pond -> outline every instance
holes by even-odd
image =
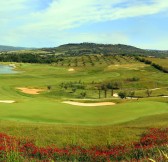
[[[16,71],[15,71],[13,66],[4,65],[0,65],[0,74],[14,74],[18,72]]]

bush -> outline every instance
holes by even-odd
[[[125,98],[126,100],[127,94],[124,90],[124,92],[119,92],[118,95],[121,99],[124,99]]]
[[[141,79],[137,77],[133,77],[131,78],[127,78],[127,81],[134,82],[135,81],[139,81]]]

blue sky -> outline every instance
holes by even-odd
[[[80,1],[74,0],[7,0],[9,1],[2,0],[0,3],[0,25],[1,23],[0,32],[0,44],[7,45],[31,47],[52,47],[67,43],[93,42],[98,43],[118,44],[119,43],[137,46],[138,47],[148,49],[155,49],[168,50],[168,1],[164,0],[78,0]]]

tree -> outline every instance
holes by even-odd
[[[64,83],[62,82],[60,85],[61,89],[62,88],[64,87]]]
[[[108,83],[107,86],[107,88],[111,90],[111,96],[113,96],[114,92],[114,84],[112,83]]]
[[[148,97],[150,97],[152,93],[152,90],[147,89],[145,92],[146,93]]]
[[[101,92],[102,88],[101,90],[101,85],[97,85],[96,87],[98,91],[99,95],[99,100],[101,97]]]
[[[104,90],[104,95],[106,99],[107,97],[107,89],[108,91],[107,86],[106,84],[102,84],[101,87],[102,90]]]
[[[113,84],[114,88],[113,86],[114,89],[118,89],[122,88],[122,83],[120,82],[114,82]]]
[[[66,91],[68,88],[68,87],[69,86],[65,85],[63,86]]]
[[[85,93],[87,92],[81,92],[80,94],[82,98],[85,98],[87,94]]]
[[[118,95],[121,99],[126,99],[127,95],[128,94],[124,91],[125,92],[119,92]]]
[[[131,91],[129,94],[129,95],[131,98],[132,99],[135,95],[135,91]]]
[[[75,93],[77,89],[76,88],[72,88],[72,92]]]
[[[51,88],[51,85],[48,85],[47,88],[49,90],[51,90],[52,86]]]

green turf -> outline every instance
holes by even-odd
[[[0,131],[18,136],[29,137],[36,140],[39,145],[56,143],[61,146],[65,144],[78,143],[86,145],[106,144],[108,142],[132,141],[139,138],[140,134],[149,127],[166,127],[168,119],[167,120],[168,108],[168,99],[158,96],[168,95],[168,75],[159,71],[152,67],[138,62],[133,59],[120,57],[114,59],[109,57],[103,58],[98,55],[98,58],[94,56],[91,56],[92,61],[95,63],[92,67],[88,56],[81,56],[77,58],[72,58],[80,60],[77,66],[75,64],[75,60],[70,61],[73,67],[67,65],[69,61],[67,57],[63,66],[59,62],[59,65],[33,64],[14,63],[20,73],[0,75],[0,100],[15,100],[17,103],[11,104],[0,103]],[[111,97],[111,91],[107,91],[107,99],[104,99],[104,93],[102,90],[100,101],[98,98],[98,90],[95,89],[93,83],[107,82],[108,81],[116,81],[122,84],[121,90],[114,90],[114,94],[120,91],[135,91],[135,96],[144,97],[137,100],[126,100],[116,99]],[[112,101],[118,103],[114,106],[90,107],[84,107],[74,106],[62,103],[65,100],[76,100],[86,102]],[[65,89],[60,87],[60,83],[67,83],[70,82],[82,82],[86,89],[77,89],[73,94],[71,88]],[[41,88],[46,89],[45,91],[38,95],[25,94],[19,91],[16,87]],[[152,92],[151,97],[147,97],[145,92],[147,88],[151,89],[156,88],[160,88]],[[127,79],[133,77],[139,77],[139,81],[131,82]],[[86,100],[81,99],[80,93],[86,91]],[[74,68],[75,72],[69,72],[68,68]],[[47,90],[47,85],[52,86],[51,90]],[[83,66],[82,58],[86,62],[86,66]],[[129,60],[128,64],[125,59]]]
[[[42,146],[46,145],[46,146],[55,144],[55,145],[60,147],[74,144],[83,146],[88,147],[111,144],[123,144],[130,143],[139,139],[141,134],[148,130],[150,128],[163,128],[167,127],[168,113],[164,113],[166,114],[161,114],[143,117],[125,123],[105,126],[81,126],[54,124],[40,123],[20,122],[0,120],[0,131],[20,138],[27,138],[36,142],[36,144]]]
[[[113,106],[91,107],[84,107],[74,106],[62,103],[56,102],[48,100],[42,101],[35,99],[30,100],[21,103],[9,104],[11,105],[5,104],[0,103],[0,115],[1,113],[0,119],[9,120],[22,121],[35,122],[58,123],[62,124],[85,125],[104,125],[121,123],[132,120],[142,117],[157,114],[168,113],[168,105],[167,103],[148,101],[125,103],[124,103]]]

